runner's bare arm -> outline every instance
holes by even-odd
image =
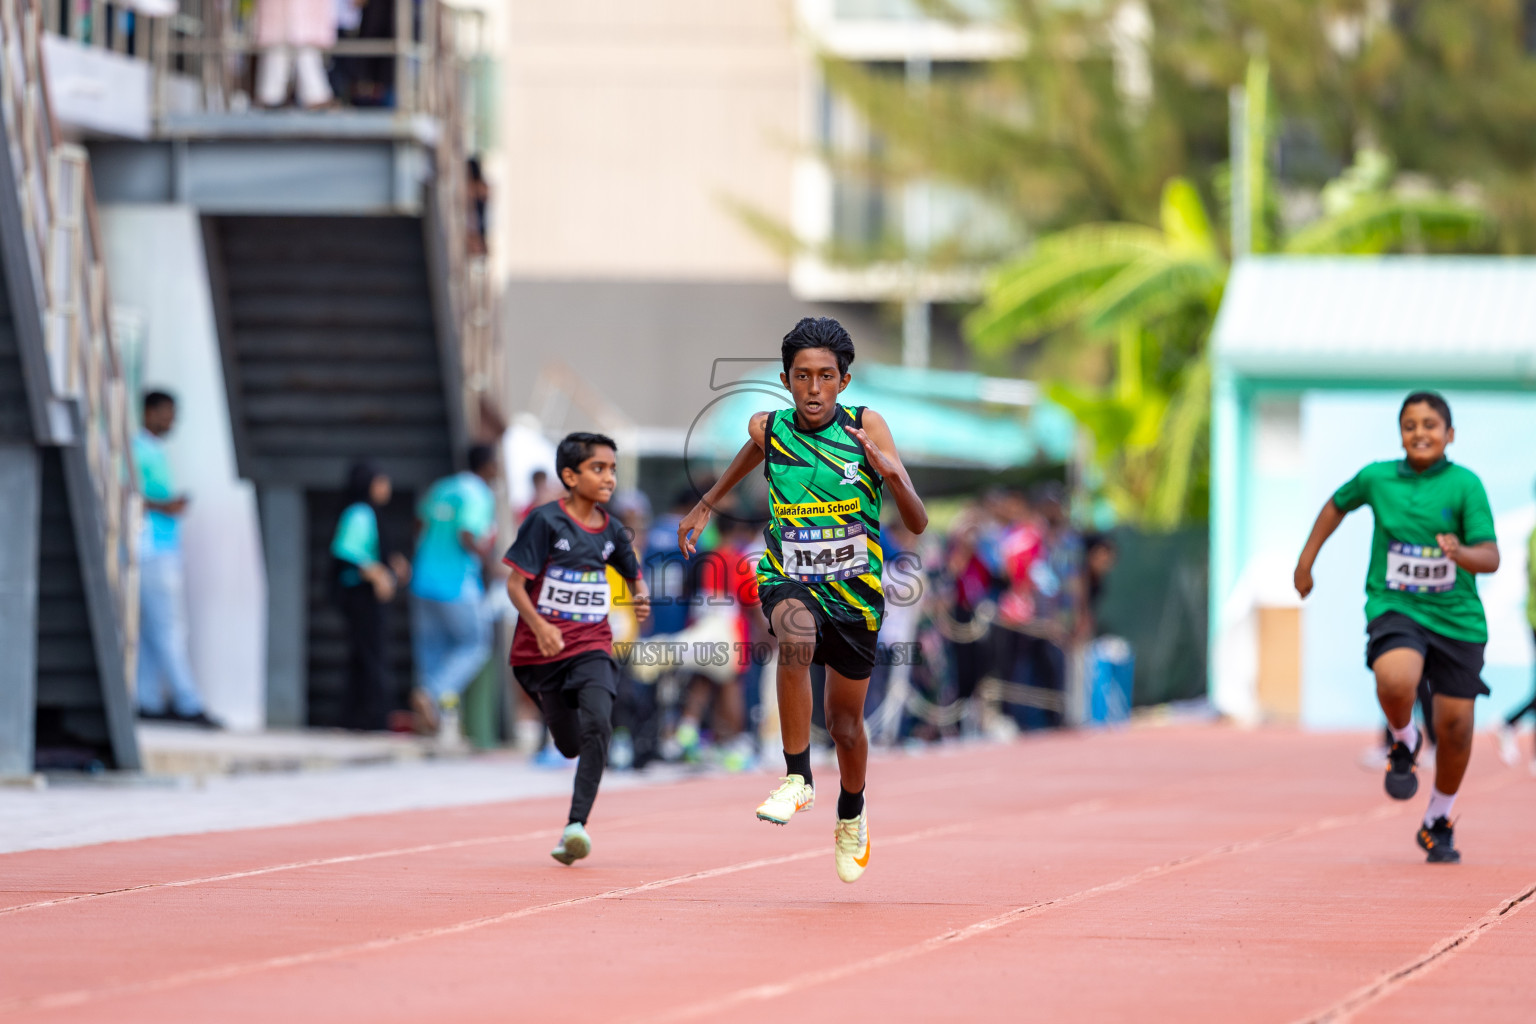
[[[1498,570],[1500,563],[1500,555],[1496,541],[1488,541],[1469,546],[1463,546],[1455,534],[1437,534],[1437,542],[1442,549],[1461,569],[1474,574],[1492,573]]]
[[[903,523],[913,534],[923,534],[928,522],[926,510],[915,490],[898,454],[888,425],[880,414],[871,409],[866,409],[863,417],[864,429],[851,427],[845,428],[863,447],[871,463],[884,479],[896,504]]]
[[[744,444],[720,478],[701,500],[683,519],[678,528],[678,549],[687,557],[695,553],[697,538],[701,535],[718,503],[739,483],[763,462],[766,426],[770,414],[766,412],[754,413],[749,422],[750,440]]]
[[[1304,598],[1308,596],[1314,587],[1311,569],[1324,543],[1344,520],[1346,513],[1338,507],[1330,496],[1321,509],[1299,558],[1293,574],[1293,583],[1299,595]]]

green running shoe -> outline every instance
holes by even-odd
[[[564,830],[560,843],[550,854],[553,858],[563,864],[569,866],[577,860],[587,857],[591,851],[592,842],[582,823],[571,823]]]

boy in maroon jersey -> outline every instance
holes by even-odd
[[[568,824],[552,856],[566,866],[590,854],[591,840],[585,828],[605,766],[618,680],[608,616],[613,600],[604,566],[611,565],[629,583],[639,620],[649,616],[649,595],[627,530],[601,506],[611,498],[615,486],[616,444],[611,438],[595,433],[571,433],[558,445],[556,471],[568,492],[566,497],[531,509],[503,561],[514,570],[508,579],[508,594],[519,615],[510,658],[517,680],[539,706],[556,748],[566,757],[579,756]]]

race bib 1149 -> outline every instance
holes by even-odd
[[[537,605],[539,612],[547,617],[565,619],[580,622],[598,622],[607,618],[611,599],[610,590],[605,571],[578,571],[549,566],[546,570]]]
[[[852,578],[868,572],[869,560],[866,534],[863,525],[858,523],[819,528],[783,527],[781,536],[784,572],[791,578],[802,582],[813,583]]]
[[[1456,565],[1438,546],[1414,545],[1392,540],[1388,546],[1386,562],[1386,584],[1389,589],[1411,593],[1440,593],[1450,591],[1456,582]]]

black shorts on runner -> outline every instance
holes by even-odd
[[[1414,649],[1424,658],[1424,678],[1432,693],[1470,699],[1490,694],[1480,675],[1484,662],[1484,644],[1453,639],[1437,633],[1399,612],[1385,612],[1369,622],[1367,628],[1366,665],[1372,667],[1376,659],[1388,651],[1400,648]]]
[[[568,707],[576,708],[579,691],[587,685],[596,685],[616,697],[618,669],[614,661],[606,652],[592,650],[558,661],[513,667],[514,676],[525,691],[542,706],[545,695],[559,694]]]
[[[769,633],[773,633],[773,612],[777,605],[787,599],[797,599],[811,611],[816,623],[816,641],[812,662],[824,666],[851,680],[870,678],[877,653],[878,631],[832,619],[804,585],[786,579],[760,587],[759,594],[763,613],[768,620]]]

